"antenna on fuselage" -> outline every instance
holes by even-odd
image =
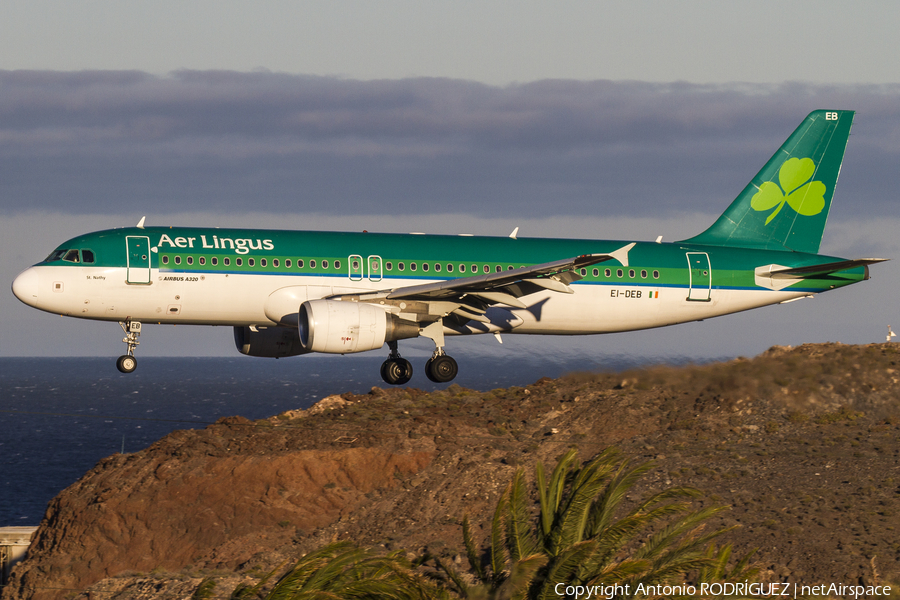
[[[509,237],[513,239],[517,239],[517,234],[519,230],[519,229],[518,225],[512,232],[509,236]]]
[[[886,337],[886,342],[891,342],[893,337],[896,337],[897,335],[896,333],[892,331],[891,325],[888,325],[888,333]]]
[[[147,216],[142,216],[142,217],[136,226],[138,228],[143,229],[146,217]]]

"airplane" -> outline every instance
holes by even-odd
[[[145,226],[143,217],[136,226],[84,234],[60,244],[46,259],[19,274],[11,290],[25,304],[54,314],[121,323],[127,350],[116,362],[122,374],[136,370],[135,350],[144,323],[233,326],[236,349],[248,356],[279,358],[313,353],[347,354],[381,349],[387,343],[389,353],[380,370],[387,384],[404,385],[413,375],[412,365],[399,354],[398,341],[424,336],[436,346],[424,369],[428,379],[445,384],[458,374],[458,363],[444,351],[447,337],[481,334],[529,334],[570,335],[596,334],[662,327],[792,301],[868,279],[870,265],[887,259],[867,258],[850,260],[818,254],[854,115],[848,110],[817,110],[810,113],[717,220],[699,235],[673,243],[571,239],[519,239],[516,228],[509,237],[494,237]]]

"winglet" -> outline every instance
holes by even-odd
[[[509,237],[513,239],[517,239],[517,234],[519,229],[518,225],[512,232],[509,236]]]
[[[142,216],[142,217],[136,226],[138,228],[143,229],[146,217],[147,216]]]
[[[618,261],[624,266],[627,267],[629,266],[628,258],[628,254],[631,249],[637,244],[635,243],[631,243],[610,253],[609,252],[609,256]]]

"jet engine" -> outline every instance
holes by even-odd
[[[235,344],[239,352],[246,355],[257,357],[276,358],[294,356],[310,352],[301,345],[298,330],[291,327],[268,327],[259,329],[243,326],[234,326],[234,333]]]
[[[417,337],[419,333],[418,324],[403,320],[376,305],[347,301],[317,299],[304,302],[299,308],[299,343],[305,351],[342,354],[361,352],[381,348],[384,342]]]

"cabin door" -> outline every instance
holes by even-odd
[[[692,301],[710,301],[711,285],[711,271],[709,257],[707,253],[697,252],[689,252],[686,254],[689,266],[689,292],[687,300]]]
[[[151,279],[150,268],[150,246],[149,237],[143,236],[126,236],[127,254],[127,277],[126,282],[133,284],[149,284]]]

